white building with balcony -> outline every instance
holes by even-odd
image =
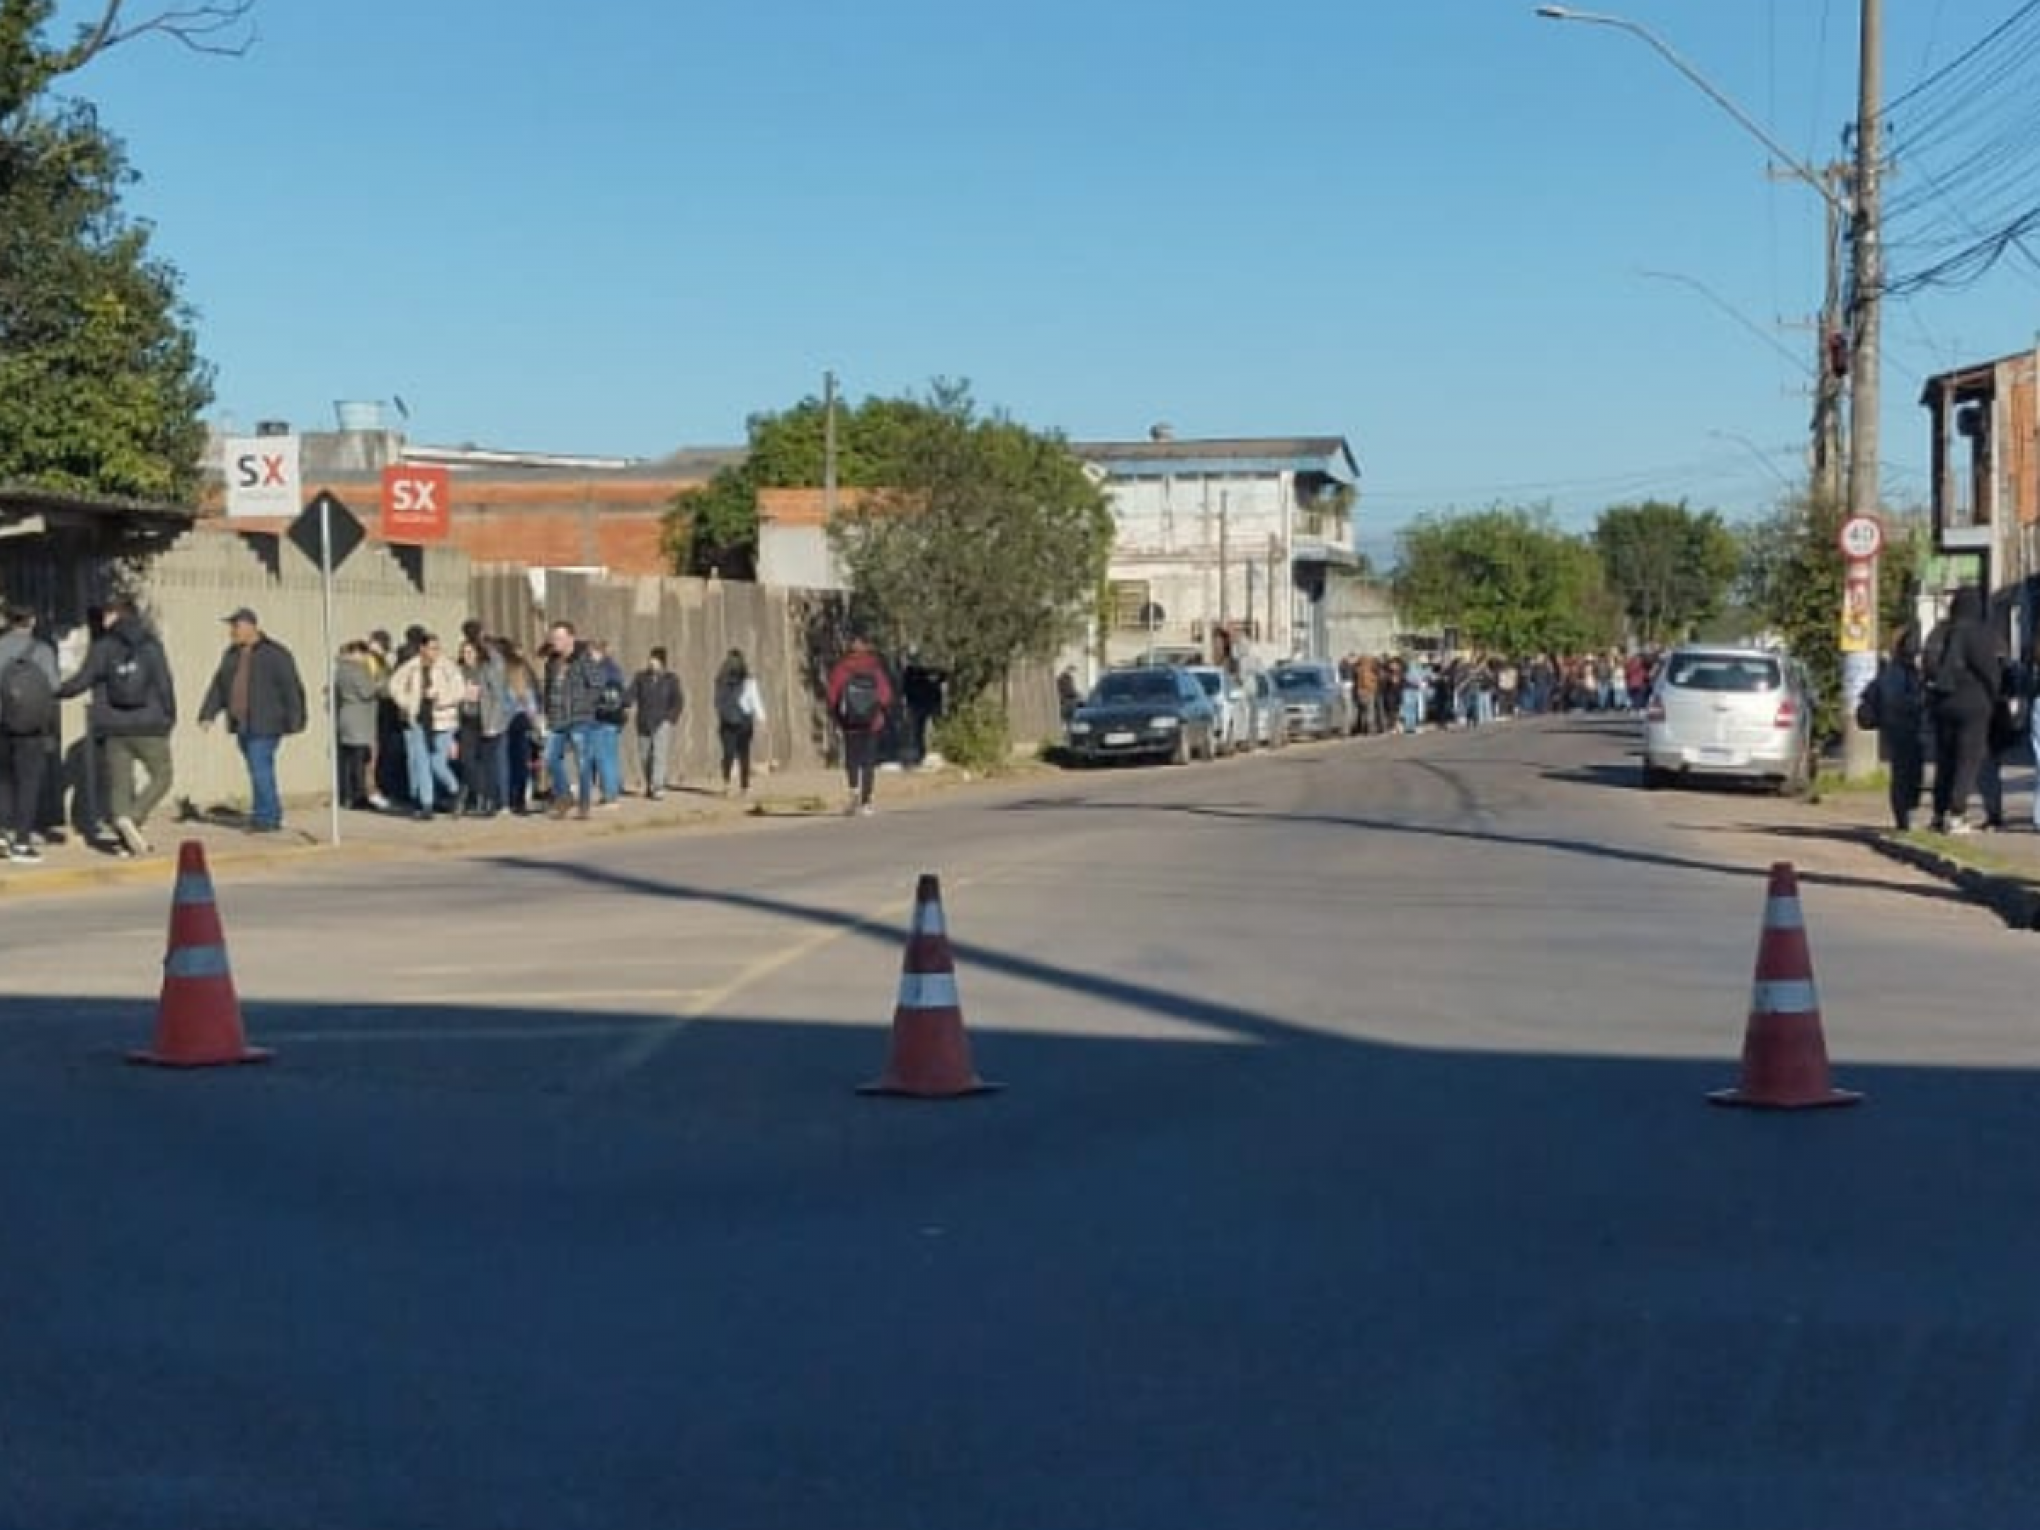
[[[1117,524],[1102,648],[1107,664],[1129,662],[1152,650],[1196,650],[1209,660],[1221,657],[1221,631],[1238,635],[1262,658],[1329,657],[1325,598],[1328,583],[1359,571],[1352,530],[1361,473],[1348,442],[1341,436],[1181,440],[1159,425],[1141,442],[1071,442],[1070,451],[1103,478]]]

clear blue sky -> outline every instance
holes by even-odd
[[[1822,266],[1820,199],[1768,173],[1765,149],[1633,35],[1534,18],[1529,0],[1263,0],[1253,5],[1045,0],[1001,12],[931,0],[540,4],[535,0],[257,0],[258,40],[244,58],[205,58],[160,41],[130,44],[74,78],[142,174],[129,202],[185,277],[226,419],[331,428],[334,400],[405,398],[416,440],[633,456],[743,441],[745,417],[816,395],[831,368],[849,397],[922,391],[935,376],[969,379],[979,404],[1080,439],[1133,438],[1165,420],[1183,436],[1342,433],[1361,459],[1363,546],[1423,510],[1548,502],[1566,525],[1585,525],[1607,503],[1656,495],[1745,516],[1801,473]],[[1808,163],[1836,158],[1854,111],[1857,11],[1851,0],[1626,0],[1621,13],[1652,28]],[[1923,375],[2032,344],[2040,279],[2016,254],[1970,288],[1888,304],[1883,456],[1888,501],[1925,496]],[[2020,9],[2017,0],[1889,0],[1885,95],[1896,98]]]

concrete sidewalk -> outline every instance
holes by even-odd
[[[421,822],[400,805],[387,812],[342,811],[335,844],[331,809],[325,801],[288,804],[284,828],[274,833],[249,834],[231,814],[170,816],[166,805],[143,829],[156,848],[153,855],[121,859],[109,839],[90,844],[76,830],[50,831],[40,864],[0,861],[0,899],[123,883],[163,881],[174,873],[179,844],[194,839],[204,846],[209,868],[283,864],[325,857],[364,859],[422,854],[493,854],[528,848],[565,846],[592,837],[655,830],[732,828],[751,820],[840,816],[848,799],[847,783],[838,769],[813,769],[756,775],[748,798],[725,795],[717,781],[690,782],[668,788],[658,801],[628,793],[613,806],[595,808],[587,820],[551,818],[542,804],[524,816],[505,813],[488,818],[438,816]],[[875,793],[876,810],[964,785],[981,778],[950,765],[920,769],[881,768]]]

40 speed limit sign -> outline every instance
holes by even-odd
[[[1841,526],[1838,539],[1840,548],[1845,557],[1857,561],[1867,561],[1876,557],[1882,548],[1882,530],[1877,520],[1865,515],[1848,518]]]

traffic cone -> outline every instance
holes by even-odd
[[[248,1047],[202,843],[187,839],[180,848],[154,1049],[129,1053],[129,1061],[174,1067],[192,1067],[265,1061],[274,1054],[267,1049]]]
[[[893,1023],[891,1053],[882,1077],[859,1087],[858,1093],[949,1098],[995,1090],[1003,1086],[983,1081],[974,1071],[960,1006],[937,875],[920,875]]]
[[[1709,1101],[1722,1105],[1786,1109],[1853,1105],[1862,1095],[1832,1087],[1817,995],[1793,866],[1779,861],[1771,869],[1742,1057],[1742,1081],[1737,1088],[1710,1093]]]

